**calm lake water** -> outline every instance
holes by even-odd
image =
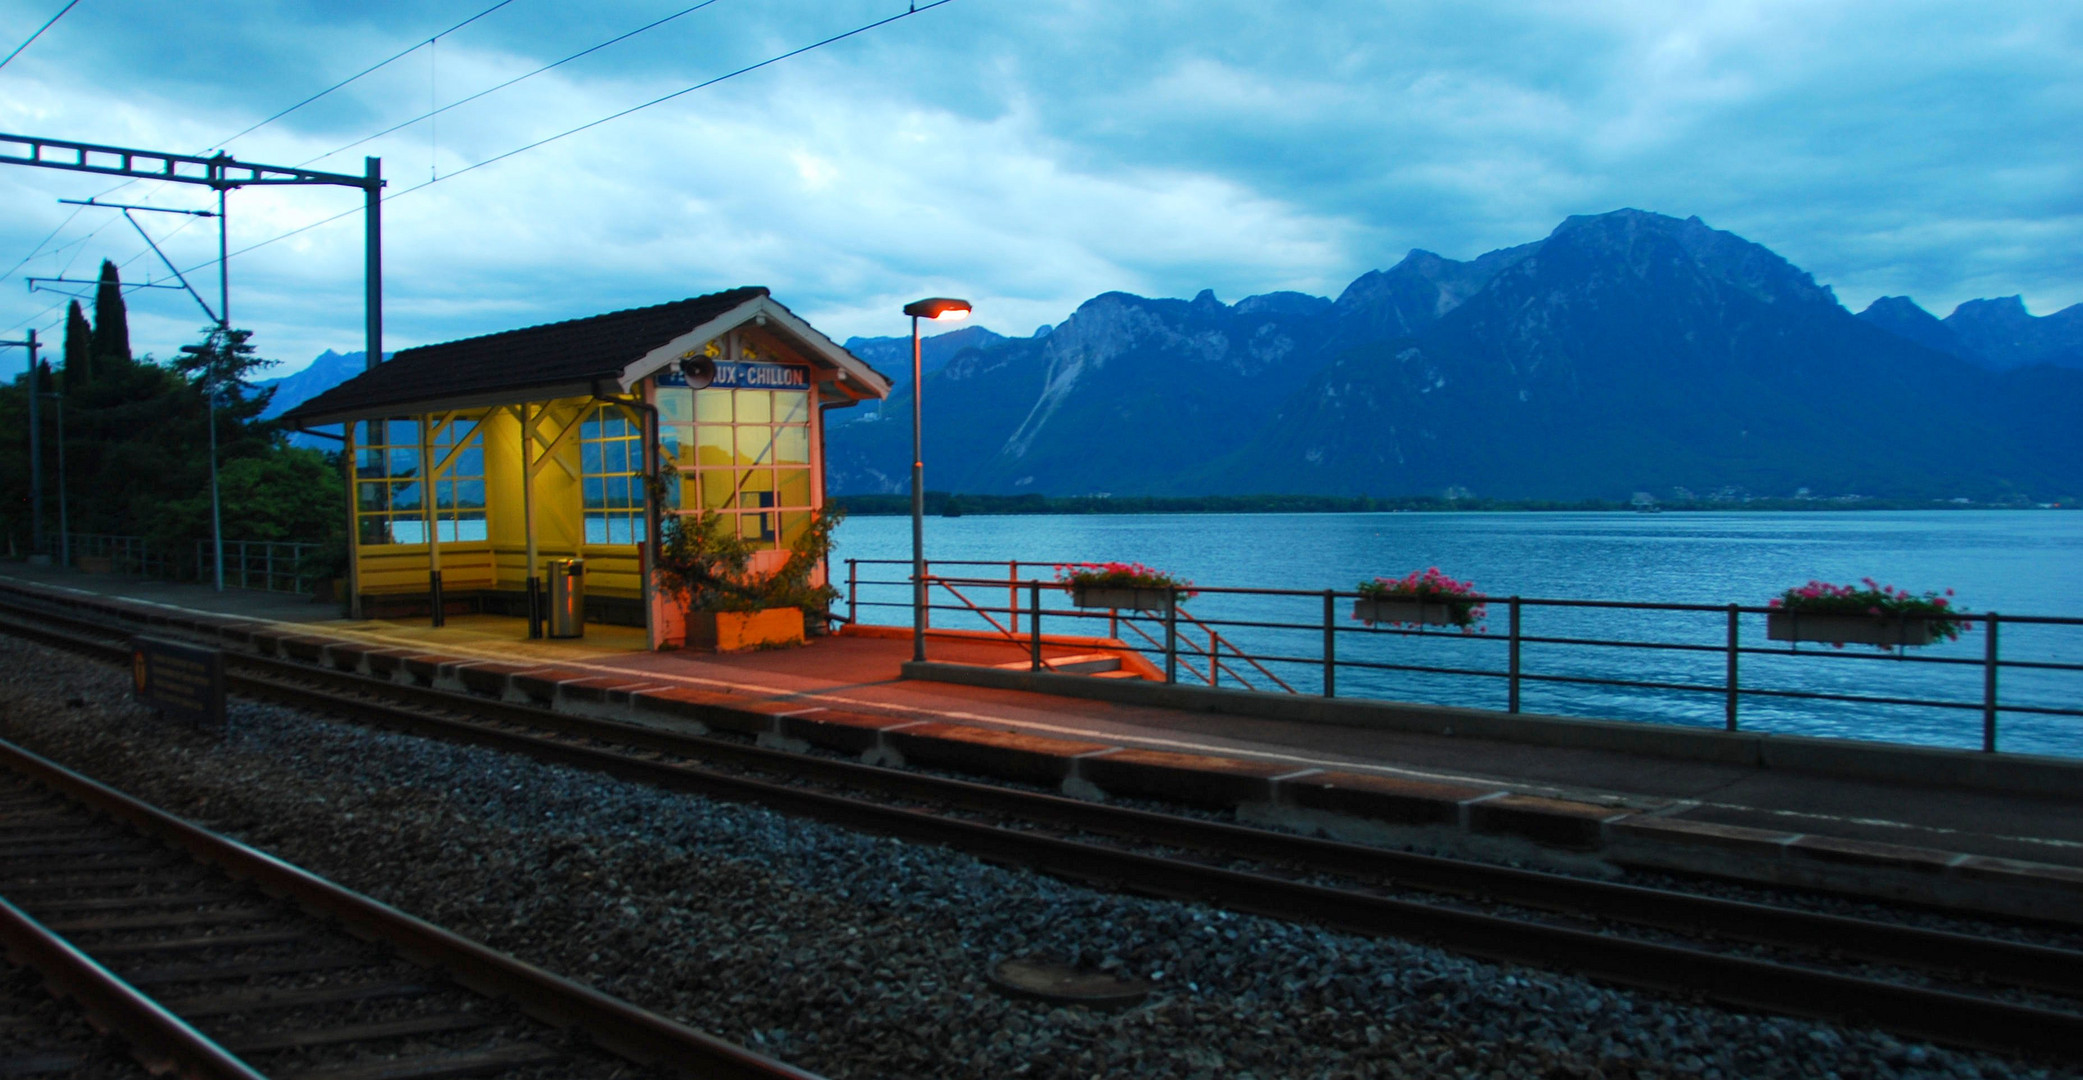
[[[2083,617],[2083,513],[2052,511],[1833,512],[1829,513],[1538,513],[1064,516],[974,516],[926,519],[926,551],[938,574],[1004,577],[1005,569],[959,568],[953,560],[1034,562],[1021,576],[1049,578],[1048,562],[1134,561],[1172,572],[1205,587],[1352,590],[1360,580],[1437,567],[1495,597],[1761,605],[1786,588],[1815,579],[1847,584],[1868,577],[1917,592],[1955,589],[1954,603],[1970,612]],[[1739,684],[1746,690],[1789,690],[1972,702],[1973,710],[1743,697],[1738,718],[1745,729],[1968,747],[1981,746],[1984,636],[1981,623],[1958,641],[1909,650],[1913,657],[1963,661],[1952,665],[1905,663],[1872,647],[1767,643],[1763,616],[1745,615],[1739,626],[1741,644],[1775,651],[1741,656]],[[1522,610],[1522,634],[1533,637],[1672,642],[1713,647],[1690,652],[1528,642],[1522,650],[1523,673],[1675,683],[1712,689],[1692,692],[1526,681],[1521,708],[1533,712],[1720,726],[1724,723],[1726,614],[1528,607]],[[1246,651],[1298,658],[1268,668],[1299,691],[1321,692],[1322,599],[1203,595],[1185,605],[1197,617],[1306,625],[1313,629],[1221,628]],[[1506,605],[1491,604],[1486,635],[1369,633],[1339,601],[1339,660],[1504,671]],[[1340,668],[1338,695],[1503,708],[1507,688],[1502,678]],[[2083,757],[2083,719],[2005,711],[2000,718],[1999,747],[2008,751]],[[844,559],[909,560],[909,518],[862,516],[838,530],[834,577],[845,578]],[[2083,663],[2083,627],[2039,627],[2005,622],[1999,636],[2003,659]],[[2005,669],[1999,684],[2001,704],[2074,708],[2083,700],[2083,673]],[[861,586],[863,621],[908,625],[908,600],[904,585]],[[1062,591],[1043,592],[1048,632],[1103,634],[1106,619],[1077,619]],[[982,627],[982,619],[962,612],[935,612],[935,625]],[[862,580],[901,581],[903,566],[862,567]],[[1004,608],[1008,590],[971,591],[979,604]],[[1247,663],[1228,664],[1260,689],[1272,685]],[[1160,641],[1161,622],[1142,623]]]

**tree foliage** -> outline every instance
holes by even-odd
[[[71,533],[140,536],[184,565],[195,558],[196,543],[210,536],[211,427],[214,420],[224,536],[229,540],[281,540],[325,543],[344,530],[344,493],[337,456],[291,447],[274,424],[259,419],[270,394],[255,390],[248,376],[271,362],[258,357],[247,330],[210,328],[170,364],[131,357],[120,283],[113,266],[105,263],[91,328],[77,305],[69,312],[62,384],[45,379],[40,424],[47,550],[55,551],[58,522],[58,413],[62,408],[66,499]],[[18,375],[0,389],[0,548],[19,554],[32,550],[28,439],[28,379]]]

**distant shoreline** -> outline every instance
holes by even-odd
[[[1399,497],[1289,495],[1201,496],[1196,497],[987,495],[927,491],[924,510],[928,516],[1091,515],[1173,514],[1431,512],[1610,512],[1619,513],[1784,511],[1823,512],[1899,510],[2039,510],[2080,508],[2074,499],[2053,503],[1962,503],[1952,501],[1866,498],[1798,499],[1733,499],[1660,502],[1649,512],[1630,502],[1598,500],[1579,501],[1459,499],[1425,496]],[[908,494],[829,496],[826,504],[860,516],[907,516],[912,508]]]

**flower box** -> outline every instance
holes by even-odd
[[[1135,609],[1162,613],[1170,610],[1175,601],[1175,590],[1162,588],[1142,588],[1074,585],[1071,591],[1074,606],[1084,608]]]
[[[732,652],[768,646],[803,644],[805,620],[801,608],[783,607],[750,612],[690,612],[687,617],[685,643],[687,647],[725,652]]]
[[[1937,638],[1931,617],[1845,614],[1806,614],[1798,612],[1772,612],[1767,615],[1768,639],[1778,641],[1887,646],[1922,646],[1931,644]]]
[[[1351,618],[1371,624],[1396,623],[1442,625],[1460,625],[1448,604],[1410,599],[1393,599],[1379,600],[1363,598],[1355,601]]]

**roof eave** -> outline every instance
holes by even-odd
[[[839,371],[838,386],[856,399],[886,398],[892,389],[889,380],[768,296],[763,294],[733,308],[653,349],[625,367],[618,380],[625,393],[641,381],[732,329],[765,315],[770,329],[779,328],[805,346],[816,359]]]

